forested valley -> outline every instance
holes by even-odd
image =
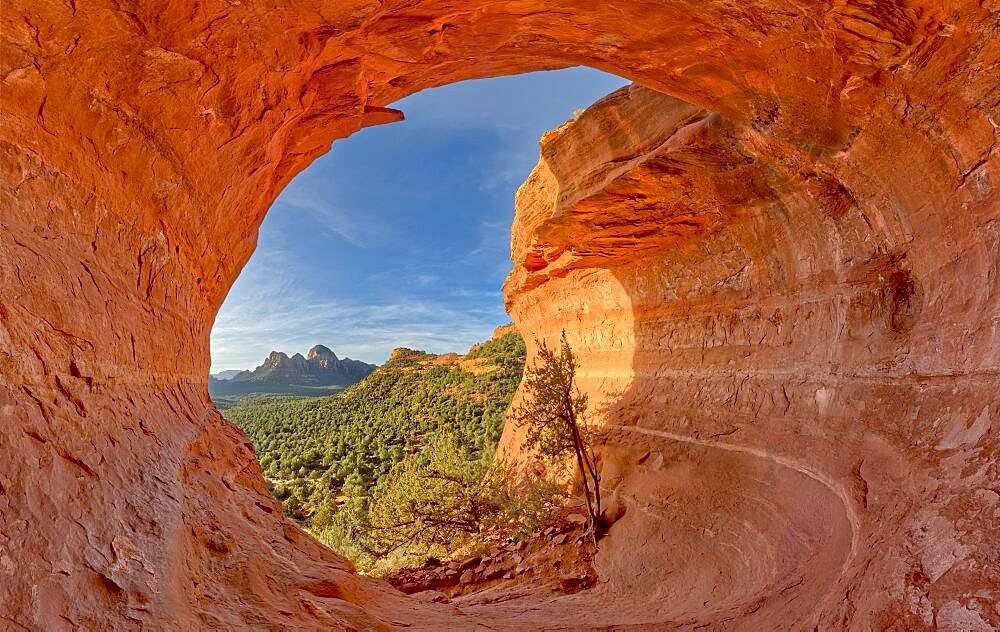
[[[318,399],[264,394],[217,401],[223,414],[246,432],[255,446],[270,491],[280,501],[287,515],[301,522],[314,536],[354,561],[362,571],[382,573],[452,551],[502,522],[505,530],[535,527],[554,491],[538,487],[512,501],[507,473],[491,465],[506,413],[524,370],[525,344],[513,326],[500,328],[494,338],[472,348],[465,357],[454,354],[439,356],[408,349],[397,349],[382,367],[340,394]]]

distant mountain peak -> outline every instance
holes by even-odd
[[[308,360],[314,360],[317,358],[328,358],[337,361],[338,359],[336,355],[332,350],[325,346],[318,343],[309,350],[306,356]]]
[[[348,386],[361,380],[373,371],[376,366],[347,358],[339,359],[333,351],[324,345],[316,345],[304,355],[295,352],[292,356],[277,350],[270,352],[261,365],[253,371],[245,371],[225,380],[228,386],[220,384],[221,380],[216,380],[210,384],[210,392],[281,392],[289,388],[306,387]]]

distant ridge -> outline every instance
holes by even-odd
[[[306,356],[296,353],[290,357],[284,352],[272,351],[260,366],[253,371],[225,371],[209,377],[209,392],[212,397],[253,393],[327,394],[336,387],[350,386],[370,374],[377,366],[348,358],[339,359],[331,349],[323,345],[316,345],[309,350]]]
[[[242,370],[234,369],[236,370],[228,370],[220,371],[219,373],[211,374],[210,377],[219,380],[229,380],[240,374],[246,372]]]

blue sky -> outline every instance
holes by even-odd
[[[212,334],[212,371],[256,367],[271,350],[303,353],[315,344],[326,344],[339,355],[382,364],[394,347],[404,346],[438,353],[464,350],[489,336],[497,325],[507,322],[500,287],[511,266],[508,246],[514,193],[538,160],[538,137],[627,81],[586,67],[459,83],[421,92],[393,105],[406,113],[406,121],[366,129],[337,143],[291,183],[274,204],[262,226],[257,251],[246,266],[219,313]]]

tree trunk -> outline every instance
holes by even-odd
[[[568,392],[564,397],[564,403],[567,413],[567,419],[570,426],[574,448],[583,483],[585,499],[589,516],[588,530],[596,545],[596,531],[598,526],[599,512],[599,481],[594,470],[589,462],[587,451],[579,430],[573,409],[571,396]],[[595,498],[597,505],[596,509],[592,501],[588,477],[589,475],[593,481],[595,489]]]

